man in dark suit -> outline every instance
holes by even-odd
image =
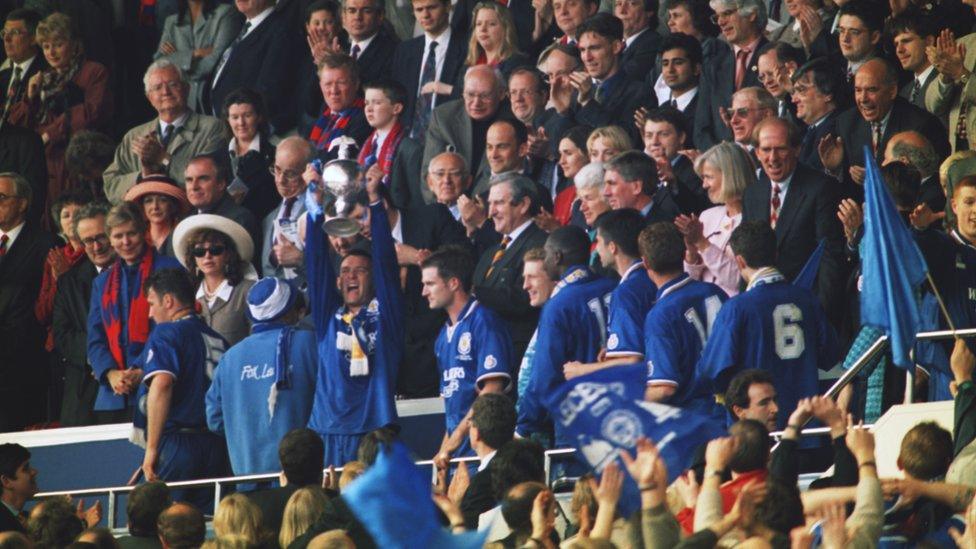
[[[488,65],[480,65],[470,68],[464,79],[464,98],[446,103],[436,108],[430,120],[424,143],[423,170],[426,171],[432,158],[446,151],[456,152],[469,162],[470,173],[477,174],[483,163],[487,130],[496,119],[509,113],[507,104],[503,103],[505,88],[496,71]]]
[[[389,78],[398,41],[396,37],[383,29],[384,17],[384,3],[380,0],[346,0],[341,7],[343,28],[349,35],[349,43],[345,52],[354,59],[359,67],[362,81],[366,83],[383,78]]]
[[[641,81],[646,77],[648,73],[653,72],[662,41],[662,36],[656,30],[658,23],[657,12],[659,8],[659,0],[621,0],[614,3],[613,15],[623,22],[623,36],[624,48],[620,55],[621,70],[632,80]]]
[[[35,32],[39,19],[38,13],[28,9],[15,9],[7,16],[3,28],[3,42],[6,59],[0,66],[0,125],[5,121],[10,106],[22,100],[27,90],[29,80],[40,71],[48,67],[35,42]]]
[[[760,86],[758,78],[758,52],[767,42],[763,34],[767,21],[766,7],[762,0],[742,0],[738,2],[721,0],[716,7],[718,23],[727,45],[716,41],[716,52],[704,66],[700,85],[694,132],[696,148],[703,151],[722,141],[731,139],[731,133],[721,117],[721,109],[730,106],[733,93],[745,87]]]
[[[48,253],[53,245],[53,238],[33,223],[26,223],[26,215],[32,200],[31,187],[25,178],[13,172],[0,173],[0,236],[0,344],[4,357],[0,364],[0,432],[16,431],[33,422],[42,420],[45,408],[44,395],[46,379],[45,370],[37,366],[47,362],[42,354],[44,332],[37,322],[33,311]]]
[[[227,167],[220,164],[213,155],[204,154],[191,159],[186,169],[184,177],[188,200],[195,210],[193,213],[206,213],[218,215],[233,220],[247,230],[252,239],[256,244],[260,242],[260,234],[257,221],[252,213],[235,202],[226,191],[227,187]]]
[[[78,238],[83,244],[87,259],[81,261],[59,278],[54,300],[52,326],[55,335],[54,347],[64,367],[64,392],[61,407],[61,425],[65,427],[90,425],[95,423],[93,409],[98,387],[87,359],[87,327],[92,283],[99,272],[110,265],[116,256],[114,249],[110,246],[105,225],[108,208],[103,204],[94,203],[85,206],[75,214],[73,222]]]
[[[672,222],[681,212],[666,186],[658,186],[658,171],[654,160],[644,153],[636,151],[627,151],[615,157],[604,165],[605,171],[603,195],[612,209],[632,208],[641,212],[648,225],[660,221]]]
[[[226,95],[232,90],[242,87],[248,87],[262,93],[269,113],[269,121],[277,134],[295,128],[300,110],[299,105],[301,86],[295,85],[294,75],[299,73],[308,52],[301,42],[301,33],[289,27],[290,22],[285,11],[275,11],[273,0],[255,0],[241,4],[242,14],[246,20],[239,35],[224,52],[210,80],[209,100],[212,110],[209,114],[220,113]]]
[[[497,450],[507,442],[513,439],[516,420],[515,408],[511,399],[506,395],[494,393],[486,393],[477,397],[472,404],[469,435],[470,445],[480,460],[477,472],[471,479],[469,486],[460,503],[460,509],[463,515],[466,527],[471,530],[477,529],[479,515],[495,507],[497,502],[492,489],[489,465]]]
[[[700,179],[695,172],[691,160],[677,151],[682,149],[686,139],[685,120],[679,110],[669,107],[662,107],[652,111],[646,116],[643,128],[644,152],[656,163],[658,184],[668,190],[683,215],[698,214],[712,206]]]
[[[128,535],[117,537],[121,549],[162,549],[158,531],[157,520],[160,514],[172,505],[172,498],[168,487],[163,481],[154,481],[138,485],[129,495],[126,504],[126,510]]]
[[[32,201],[27,219],[36,224],[42,218],[47,190],[47,166],[43,141],[37,133],[27,129],[0,122],[0,172],[15,172],[24,176],[30,184],[32,192]]]
[[[544,246],[547,236],[532,220],[541,210],[535,192],[535,183],[523,176],[511,174],[503,176],[490,188],[488,200],[488,215],[492,221],[496,232],[503,237],[498,245],[489,248],[481,255],[475,270],[473,280],[474,293],[482,304],[494,310],[507,324],[513,342],[514,358],[519,362],[538,322],[538,310],[531,307],[527,292],[523,289],[522,266],[524,253],[531,249]]]
[[[820,58],[811,61],[798,68],[793,77],[793,88],[792,99],[796,107],[796,117],[805,124],[801,144],[799,162],[818,171],[823,171],[823,166],[817,149],[823,137],[836,132],[836,118],[848,101],[847,87],[841,72],[826,59]]]
[[[569,127],[569,121],[557,115],[554,109],[546,109],[546,103],[548,96],[543,74],[537,68],[523,67],[513,70],[508,79],[508,92],[512,113],[517,120],[523,123],[528,132],[528,162],[526,174],[547,188],[552,199],[562,188],[553,185],[558,182],[558,177],[553,178],[558,158],[558,144]]]
[[[641,106],[656,107],[656,99],[645,92],[641,81],[631,79],[621,69],[619,55],[623,48],[623,25],[619,19],[606,13],[599,13],[586,20],[578,29],[579,45],[585,71],[557,77],[551,84],[552,89],[551,98],[553,105],[561,116],[570,120],[576,125],[587,125],[595,128],[610,125],[617,125],[626,130],[636,142],[639,136],[633,122],[633,114]]]
[[[836,214],[839,202],[835,184],[827,176],[798,163],[800,137],[796,127],[779,118],[770,118],[760,122],[756,129],[758,140],[757,153],[764,172],[758,181],[748,186],[743,194],[743,221],[760,221],[769,224],[776,234],[777,246],[777,267],[788,280],[794,280],[822,239],[826,239],[826,247],[820,264],[816,292],[829,318],[837,325],[844,306],[843,293],[836,290],[844,287],[845,274],[841,255],[843,234]]]
[[[306,185],[301,175],[312,158],[312,151],[308,142],[300,137],[292,136],[282,141],[276,148],[274,166],[274,184],[279,198],[271,211],[262,221],[260,266],[264,277],[277,277],[293,281],[300,289],[305,287],[305,273],[303,257],[303,243],[298,236],[298,222],[305,212],[304,193]]]
[[[305,428],[299,428],[291,431],[282,438],[278,447],[278,453],[282,468],[280,479],[281,487],[251,492],[245,494],[261,511],[264,528],[273,535],[273,539],[277,539],[281,525],[283,512],[288,500],[294,492],[303,487],[310,486],[318,487],[322,485],[322,464],[324,460],[324,446],[322,440],[315,432]]]
[[[924,16],[918,9],[909,9],[886,22],[885,34],[893,40],[895,53],[902,68],[911,75],[911,80],[905,83],[899,91],[899,96],[922,109],[928,110],[925,104],[925,96],[928,88],[938,76],[938,72],[930,62],[926,53],[926,47],[934,46],[939,29],[931,18]],[[943,119],[943,123],[947,125],[947,119]]]
[[[411,129],[411,137],[423,140],[434,109],[449,100],[453,95],[457,96],[452,87],[463,67],[467,48],[467,34],[453,30],[449,24],[450,0],[413,0],[414,14],[425,34],[398,44],[393,60],[392,77],[403,85],[407,92],[407,102],[401,118]]]
[[[26,534],[27,515],[23,510],[25,503],[35,496],[38,490],[36,480],[37,470],[31,467],[30,460],[31,455],[29,451],[19,444],[8,443],[0,445],[0,483],[3,487],[0,491],[0,532],[16,531]]]
[[[864,146],[868,147],[880,162],[888,140],[897,133],[908,130],[916,130],[929,137],[941,161],[950,154],[946,129],[935,116],[897,97],[897,73],[890,63],[880,58],[875,58],[862,65],[855,77],[855,97],[856,107],[839,114],[836,123],[836,137],[826,140],[821,157],[824,167],[845,181],[845,195],[860,197],[863,192],[860,186],[864,177]]]
[[[764,88],[772,95],[776,102],[775,115],[788,120],[802,127],[803,123],[796,118],[796,108],[789,93],[783,83],[777,79],[777,75],[782,74],[787,78],[806,62],[806,55],[802,50],[781,42],[773,42],[765,45],[758,53],[757,68],[760,80]]]
[[[529,162],[528,155],[528,133],[524,125],[516,120],[502,118],[492,123],[486,134],[485,160],[476,176],[472,195],[484,198],[487,195],[491,182],[496,180],[501,174],[514,173],[531,178],[532,174],[526,168]],[[553,207],[552,197],[549,190],[533,180],[536,188],[535,192],[541,208],[551,214]]]
[[[666,89],[666,95],[661,91],[656,91],[659,102],[662,106],[670,106],[682,113],[687,130],[686,144],[692,147],[694,143],[693,133],[698,99],[699,84],[702,72],[702,48],[698,40],[686,34],[675,33],[666,38],[661,48],[661,63],[660,78]],[[658,75],[650,73],[644,83],[649,87],[653,87]]]

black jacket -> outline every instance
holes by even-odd
[[[409,126],[413,121],[414,111],[418,95],[421,69],[427,53],[425,49],[426,44],[425,36],[421,35],[398,44],[393,58],[392,77],[403,85],[406,91],[406,104],[399,118],[405,126]],[[444,83],[451,84],[456,81],[458,74],[462,71],[467,50],[466,36],[452,29],[443,66],[437,80]],[[437,94],[434,107],[441,105],[450,100],[452,96]]]
[[[736,90],[734,86],[735,78],[735,59],[733,47],[715,39],[716,54],[702,66],[702,75],[699,86],[694,135],[696,149],[705,150],[724,140],[732,140],[731,130],[725,125],[720,116],[720,107],[730,108],[732,95]],[[759,41],[755,52],[751,55],[741,87],[761,86],[758,80],[758,51],[769,41],[763,36]]]

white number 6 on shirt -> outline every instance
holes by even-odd
[[[802,354],[805,348],[805,342],[804,333],[800,324],[803,319],[802,311],[794,304],[779,304],[773,311],[774,334],[776,354],[783,360],[796,359]]]

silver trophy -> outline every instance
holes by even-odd
[[[355,160],[337,159],[326,163],[322,170],[322,183],[324,191],[324,208],[326,216],[326,220],[323,225],[323,230],[328,234],[335,237],[349,237],[358,234],[361,228],[360,222],[350,216],[357,206],[367,203],[365,188],[365,181]]]

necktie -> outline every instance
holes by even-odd
[[[285,199],[283,212],[279,219],[280,220],[290,219],[292,210],[297,200],[297,197],[293,197]],[[273,241],[269,251],[269,262],[272,266],[277,267],[278,263],[273,247],[275,243]]]
[[[175,132],[175,125],[171,124],[167,124],[161,131],[161,139],[160,141],[164,149],[166,149],[173,136]]]
[[[605,95],[604,87],[603,86],[603,82],[599,82],[594,80],[593,82],[594,90],[594,98],[598,103],[603,104],[603,100]]]
[[[7,243],[10,237],[6,234],[3,234],[0,238],[0,258],[4,257],[7,250]]]
[[[4,103],[3,118],[6,118],[6,113],[9,109],[9,108],[15,101],[20,84],[22,72],[22,68],[19,66],[15,66],[12,75],[9,87],[8,88]]]
[[[361,53],[361,49],[359,45],[358,44],[354,44],[351,50],[351,56],[353,60],[358,60],[359,54]]]
[[[736,54],[735,82],[735,89],[738,90],[742,87],[747,69],[747,61],[750,51],[742,47]]]
[[[912,89],[910,95],[910,102],[916,103],[919,94],[921,90],[921,84],[917,77],[914,81]]]
[[[969,150],[967,124],[968,111],[970,107],[969,102],[962,98],[961,103],[958,120],[955,131],[956,136],[955,151]]]
[[[669,106],[675,109],[678,109],[678,105],[676,100],[672,95],[672,97],[669,101]]]
[[[506,235],[502,238],[499,249],[493,255],[491,264],[488,270],[485,275],[486,280],[490,276],[496,263],[501,260],[511,240],[510,236]]]
[[[246,21],[241,30],[241,31],[232,43],[224,50],[217,68],[214,74],[214,78],[213,83],[216,84],[223,69],[230,57],[234,48],[245,36],[251,27],[251,21]],[[219,110],[215,108],[215,112],[219,112]]]
[[[874,122],[871,124],[872,130],[872,149],[876,157],[878,154],[882,138],[881,126],[881,122]]]
[[[775,230],[778,219],[778,214],[781,204],[781,199],[780,197],[781,189],[778,183],[773,183],[772,188],[772,195],[770,203],[770,227]]]
[[[434,100],[434,94],[419,93],[414,114],[414,120],[412,125],[411,136],[417,139],[424,135],[430,116]],[[439,44],[435,41],[431,41],[428,53],[422,67],[420,83],[419,89],[423,89],[426,84],[436,80],[436,49]]]

